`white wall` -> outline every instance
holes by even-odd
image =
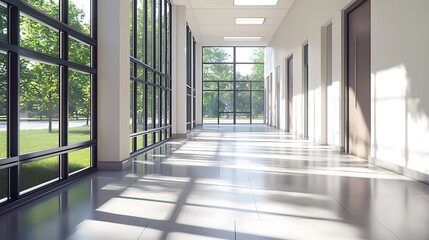
[[[425,0],[402,1],[398,0],[373,0],[371,6],[372,57],[371,61],[372,71],[372,145],[372,160],[382,166],[429,183],[429,96],[428,92],[429,86],[429,29],[427,25],[429,18],[427,11],[429,7],[429,1]]]
[[[309,93],[308,97],[309,105],[308,112],[309,122],[308,127],[310,139],[316,142],[322,142],[322,100],[321,102],[322,94],[321,88],[322,76],[326,71],[322,71],[322,27],[327,25],[332,22],[333,28],[333,65],[338,65],[333,70],[333,84],[329,91],[328,108],[331,109],[327,118],[334,119],[339,124],[342,113],[339,102],[340,90],[343,74],[341,64],[343,51],[341,43],[342,31],[342,10],[351,0],[327,0],[323,1],[313,0],[301,0],[295,2],[281,25],[268,46],[270,48],[266,52],[268,56],[265,69],[265,75],[275,71],[275,67],[280,65],[281,69],[281,115],[281,122],[280,127],[285,130],[286,124],[286,111],[287,103],[286,94],[287,88],[286,83],[286,58],[293,54],[294,60],[293,109],[293,128],[291,132],[300,136],[304,135],[303,88],[303,44],[309,43]],[[329,130],[327,143],[331,145],[341,146],[342,133],[341,126],[331,124]]]
[[[429,1],[423,0],[404,1],[400,0],[371,0],[371,56],[372,84],[371,88],[372,108],[371,131],[372,135],[370,160],[378,165],[420,180],[429,182],[429,115],[429,83],[428,79],[429,73],[429,29],[426,25],[429,21],[429,16],[426,12],[429,7]],[[328,144],[344,148],[344,131],[345,127],[344,112],[344,85],[345,81],[343,27],[342,11],[354,0],[300,0],[295,2],[268,46],[266,53],[265,76],[275,72],[275,67],[281,65],[281,92],[286,93],[287,87],[285,83],[286,69],[285,59],[293,53],[294,59],[294,92],[293,134],[303,135],[303,97],[302,92],[303,74],[303,43],[308,42],[309,46],[309,138],[316,142],[324,142],[324,133]],[[332,22],[332,86],[327,89],[327,106],[322,113],[322,84],[325,75],[324,51],[323,27]],[[282,110],[280,127],[284,129],[286,121],[286,94],[281,94]],[[327,123],[326,134],[322,128],[322,120],[326,113]]]

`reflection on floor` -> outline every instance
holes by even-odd
[[[131,170],[127,172],[99,172],[64,189],[23,206],[0,217],[0,239],[75,239],[79,240],[94,239],[145,239],[154,240],[177,239],[191,240],[228,239],[246,240],[257,239],[330,239],[404,239],[408,240],[429,239],[429,186],[371,165],[359,158],[341,154],[325,146],[319,146],[261,125],[222,126],[208,125],[202,129],[194,131],[188,140],[173,140],[165,145],[135,159]]]

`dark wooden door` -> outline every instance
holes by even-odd
[[[371,132],[371,127],[370,123],[371,115],[371,87],[370,83],[371,69],[371,57],[370,14],[370,0],[366,0],[347,14],[348,26],[347,36],[348,46],[348,151],[352,154],[366,159],[370,154]]]

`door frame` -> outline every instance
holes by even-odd
[[[310,81],[309,74],[310,73],[309,68],[310,64],[309,63],[310,56],[309,55],[309,44],[307,39],[302,45],[302,103],[303,105],[302,110],[302,114],[303,120],[302,118],[303,128],[302,137],[305,139],[309,139],[309,79]],[[307,60],[307,69],[306,66],[305,64]]]
[[[349,153],[350,151],[350,145],[349,138],[350,134],[349,127],[350,122],[349,115],[349,94],[348,90],[349,86],[349,81],[348,77],[349,73],[349,46],[348,41],[349,43],[348,34],[349,31],[348,26],[349,23],[348,18],[348,14],[350,13],[362,4],[367,1],[372,1],[370,0],[354,0],[346,6],[342,12],[343,26],[343,40],[344,52],[343,67],[344,73],[343,90],[342,88],[344,98],[343,101],[344,106],[343,107],[344,113],[343,117],[344,121],[343,128],[344,126],[344,134],[343,138],[344,142],[344,152]]]
[[[286,58],[285,65],[285,72],[286,72],[285,76],[286,82],[285,86],[286,92],[285,96],[286,108],[286,132],[292,133],[293,122],[291,118],[291,114],[293,113],[293,62],[294,56],[295,55],[291,54]],[[292,61],[292,79],[289,78],[290,69],[289,64],[290,61]],[[292,89],[289,89],[291,85],[292,85]],[[292,105],[292,109],[290,109],[290,105]],[[290,93],[292,93],[292,96],[290,96]],[[288,101],[291,100],[291,102]]]

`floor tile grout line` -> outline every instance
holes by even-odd
[[[376,218],[374,219],[380,224],[388,231],[399,240],[402,239],[398,237],[400,236],[398,236],[392,231],[383,223],[378,219]]]
[[[149,225],[150,221],[148,221],[148,222],[145,226],[143,230],[137,239],[138,240],[140,240],[142,236],[146,230]]]
[[[328,195],[333,199],[347,212],[352,218],[352,219],[356,219],[354,215],[340,203],[335,197],[330,194]]]
[[[253,198],[256,211],[257,212],[258,220],[261,220],[258,208],[256,203],[256,199],[255,196],[251,182],[251,177],[248,177],[249,184],[251,192],[252,192],[252,196]]]

